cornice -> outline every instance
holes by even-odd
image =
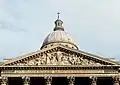
[[[95,66],[87,66],[73,65],[60,66],[54,65],[55,66],[48,65],[44,65],[46,66],[0,66],[0,70],[105,70],[106,69],[111,70],[109,69],[119,70],[120,66],[120,65],[109,65]]]

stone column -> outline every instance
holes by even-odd
[[[45,84],[47,85],[51,85],[52,83],[52,77],[48,76],[44,77],[45,80]]]
[[[23,84],[24,85],[29,85],[30,83],[30,77],[24,76],[23,78],[22,76]]]
[[[0,77],[0,81],[1,85],[8,85],[8,78],[6,77]]]
[[[113,85],[119,85],[119,80],[120,80],[119,76],[114,76],[113,79]]]
[[[93,76],[90,76],[91,84],[92,85],[97,85],[97,77]]]
[[[73,76],[69,76],[71,77],[67,77],[68,83],[68,85],[74,85],[75,81],[75,77]]]

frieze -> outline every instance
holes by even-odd
[[[112,70],[108,72],[107,72],[104,70],[5,70],[0,73],[2,74],[8,74],[6,73],[15,74],[25,74],[32,73],[39,74],[37,73],[42,74],[48,74],[46,73],[55,74],[61,73],[60,74],[62,73],[67,74],[76,73],[74,74],[79,73],[77,74],[81,73],[85,74],[83,73],[118,73],[118,71],[114,71]]]
[[[38,56],[32,59],[27,60],[14,64],[16,67],[16,65],[23,66],[32,66],[47,65],[103,65],[92,60],[88,60],[87,58],[85,59],[81,56],[76,55],[74,54],[70,54],[63,52],[58,51],[58,52],[49,53],[45,53],[42,55],[36,55]]]

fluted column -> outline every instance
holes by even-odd
[[[30,77],[24,76],[23,78],[22,76],[23,84],[24,85],[30,85]]]
[[[0,81],[1,85],[8,85],[8,78],[6,77],[0,77]]]
[[[47,85],[51,85],[52,83],[52,77],[48,76],[44,77],[45,80],[45,84]]]
[[[97,85],[97,77],[93,76],[90,77],[91,83],[91,85]]]
[[[68,85],[74,85],[75,81],[75,77],[73,76],[69,76],[71,77],[67,77],[68,83]]]
[[[119,80],[120,80],[119,76],[114,76],[113,79],[113,85],[119,85]]]

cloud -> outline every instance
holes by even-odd
[[[17,12],[17,9],[15,13],[15,9],[16,9],[15,7],[14,10],[10,8],[14,8],[12,6],[16,3],[14,3],[14,0],[13,0],[9,3],[7,3],[10,1],[6,0],[0,0],[0,30],[7,30],[15,32],[26,32],[27,30],[25,28],[21,27],[18,26],[16,22],[17,22],[19,16],[20,19],[21,15],[21,14]],[[10,4],[12,1],[13,3],[14,4]]]
[[[17,27],[11,23],[7,22],[0,21],[0,30],[7,30],[15,32],[27,32],[27,30]]]

